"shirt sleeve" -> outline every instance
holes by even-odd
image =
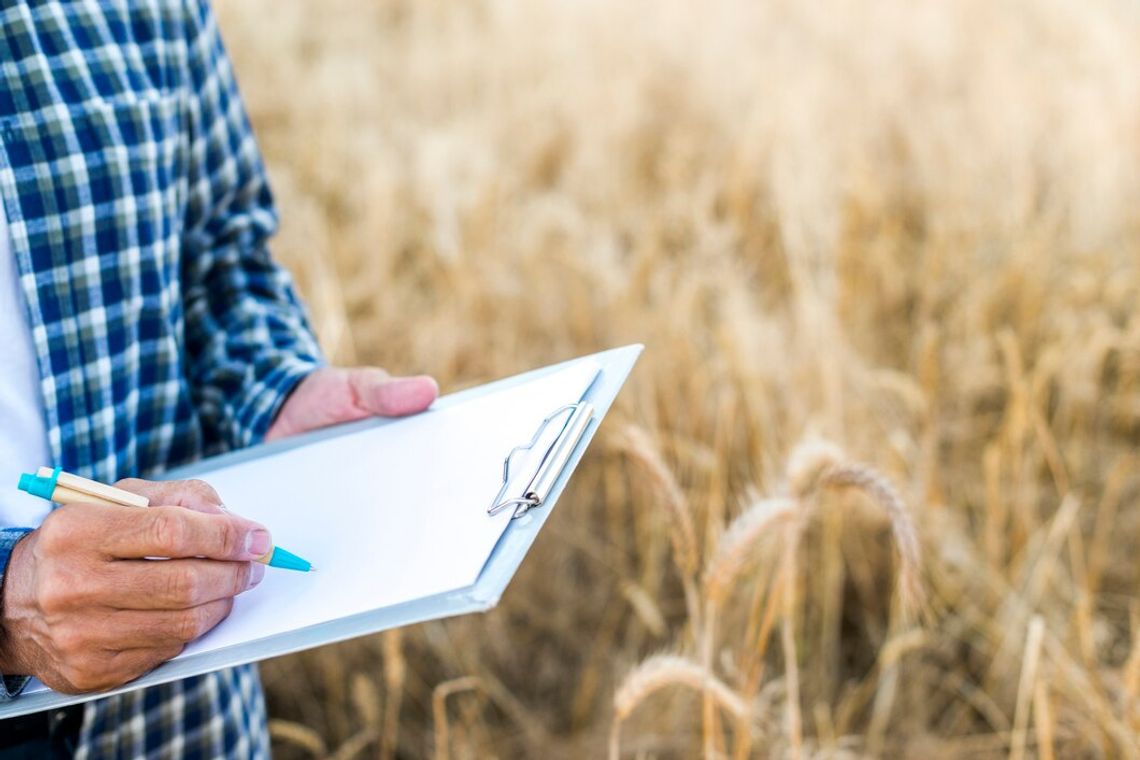
[[[188,190],[182,245],[182,281],[189,379],[208,442],[231,448],[258,443],[294,386],[322,362],[320,351],[289,274],[271,258],[266,243],[278,224],[266,172],[209,2],[187,0],[189,113]]]
[[[3,589],[4,578],[13,548],[20,539],[33,529],[27,528],[0,528],[0,589]],[[0,703],[17,697],[31,678],[25,676],[0,674]],[[2,605],[2,597],[0,597],[0,605]]]

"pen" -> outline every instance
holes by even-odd
[[[21,474],[18,486],[20,490],[62,505],[77,503],[103,505],[113,505],[145,508],[151,506],[148,498],[62,471],[59,467],[53,469],[42,467],[34,474]],[[316,570],[309,562],[280,547],[274,547],[272,551],[256,560],[271,567],[308,572]]]

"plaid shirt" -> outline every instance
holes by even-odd
[[[211,10],[195,0],[30,0],[0,4],[0,189],[38,360],[53,464],[102,481],[152,474],[213,452],[249,445],[261,438],[286,395],[321,359],[287,274],[270,259],[265,243],[277,224],[265,173]],[[254,667],[243,667],[86,703],[78,757],[256,757],[269,755],[263,700]],[[17,526],[0,526],[0,569],[20,532]],[[7,677],[0,699],[14,698],[24,679]]]

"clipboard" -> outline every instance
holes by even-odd
[[[383,607],[216,650],[180,656],[121,688],[96,694],[64,695],[39,686],[0,706],[0,719],[71,705],[238,665],[263,660],[394,628],[492,609],[501,597],[548,517],[644,347],[636,344],[572,360],[439,398],[432,409],[449,409],[499,392],[517,389],[587,361],[594,361],[599,369],[579,400],[550,411],[530,441],[519,441],[515,448],[503,453],[502,486],[497,494],[488,494],[482,506],[490,516],[508,510],[512,516],[471,586]],[[239,465],[396,422],[388,419],[368,419],[246,449],[170,471],[164,479],[193,478],[224,466]],[[534,450],[545,431],[554,442],[542,450],[539,464],[529,479],[518,480],[529,473],[515,473],[521,453]],[[513,491],[516,482],[526,482],[526,486]]]

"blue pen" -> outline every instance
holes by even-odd
[[[35,474],[21,474],[18,486],[20,490],[62,505],[74,503],[145,507],[150,506],[149,500],[145,497],[61,471],[58,467],[53,470],[44,467]],[[311,573],[315,568],[306,560],[280,547],[274,547],[272,551],[256,561],[274,567]]]

